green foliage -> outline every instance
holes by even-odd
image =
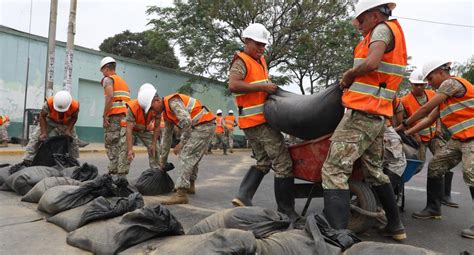
[[[454,70],[457,74],[458,75],[464,78],[469,81],[469,82],[474,83],[474,55],[472,55],[465,63],[458,65],[454,66]]]
[[[147,10],[147,14],[151,16],[150,24],[153,25],[153,32],[163,36],[179,46],[181,54],[185,57],[187,63],[185,70],[191,73],[223,81],[227,79],[229,65],[236,51],[243,50],[243,42],[240,37],[243,30],[251,23],[262,23],[270,32],[271,43],[267,48],[265,55],[269,68],[279,75],[276,79],[272,77],[273,81],[280,85],[286,84],[304,79],[310,79],[313,83],[318,80],[325,79],[324,84],[334,80],[336,76],[349,66],[352,61],[352,51],[358,34],[347,21],[347,13],[352,7],[352,1],[344,0],[323,0],[319,1],[303,0],[277,1],[251,0],[189,0],[187,1],[176,1],[173,7],[164,8],[153,6]]]
[[[172,48],[164,37],[156,33],[150,31],[146,31],[138,33],[133,33],[128,30],[105,39],[99,47],[100,50],[105,52],[146,62],[174,69],[179,69],[179,62],[174,53]]]

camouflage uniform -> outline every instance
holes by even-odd
[[[156,144],[152,145],[156,147],[155,155],[151,154],[152,144],[153,131],[148,130],[142,131],[138,131],[134,130],[132,134],[132,136],[139,138],[147,149],[148,153],[149,162],[150,168],[159,168],[159,146]],[[126,121],[135,124],[135,119],[133,114],[130,108],[129,107],[127,113],[126,117]],[[160,116],[158,115],[155,119],[155,125],[159,125],[160,121]],[[129,162],[126,154],[127,159],[126,164],[127,162],[127,168],[129,168],[130,164],[130,160]]]
[[[224,133],[216,133],[214,137],[215,138],[214,142],[214,146],[221,146],[222,149],[227,148],[227,137],[226,132],[222,132]]]
[[[175,186],[177,189],[181,188],[190,189],[190,181],[193,181],[197,179],[198,165],[204,154],[207,150],[212,136],[215,130],[215,123],[211,121],[199,124],[199,125],[192,127],[189,113],[181,100],[175,98],[169,101],[169,106],[178,119],[181,130],[181,135],[180,142],[183,146],[179,155],[178,172],[178,177]],[[165,120],[165,127],[162,133],[160,164],[166,164],[171,146],[174,124]]]
[[[116,115],[112,115],[108,117],[109,125],[105,130],[105,145],[107,156],[109,159],[108,172],[111,174],[119,174],[124,175],[128,174],[129,169],[129,165],[127,157],[126,136],[125,137],[126,128],[121,126],[120,124],[124,117],[124,114],[118,114]]]
[[[389,126],[391,127],[386,127],[384,134],[384,156],[383,167],[388,170],[400,176],[402,175],[405,169],[407,163],[405,155],[403,149],[402,142],[400,136],[396,132],[393,127]]]
[[[285,144],[283,136],[281,133],[273,129],[266,123],[253,127],[242,129],[250,145],[254,152],[256,161],[257,159],[257,168],[266,174],[272,167],[275,172],[275,177],[280,178],[286,178],[293,177],[292,168],[292,161],[288,150]]]
[[[3,123],[5,124],[0,125],[0,143],[4,141],[8,141],[8,136],[7,127],[8,123]]]
[[[34,130],[31,135],[28,143],[25,149],[25,153],[22,159],[28,161],[33,161],[34,158],[38,151],[40,144],[40,140],[39,140],[41,133],[41,129],[39,123]],[[67,125],[57,123],[52,120],[48,117],[46,117],[46,128],[48,133],[48,137],[51,137],[60,135],[64,135],[67,128]],[[72,130],[73,141],[70,145],[69,152],[70,152],[70,156],[75,158],[79,158],[79,153],[78,138],[76,133],[75,126]],[[50,110],[46,102],[43,106],[42,111],[49,114]]]
[[[324,189],[349,189],[348,180],[352,172],[355,161],[360,158],[362,162],[362,170],[364,171],[365,179],[376,186],[385,184],[390,182],[389,178],[383,173],[383,142],[385,126],[385,120],[383,116],[372,115],[357,111],[348,109],[331,138],[331,143],[329,152],[326,160],[322,168],[322,185]]]

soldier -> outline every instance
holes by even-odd
[[[8,147],[8,133],[7,128],[9,124],[9,116],[7,115],[0,115],[0,147]]]
[[[227,139],[229,147],[229,152],[232,153],[233,153],[233,133],[234,129],[238,124],[234,115],[234,114],[233,110],[229,110],[227,115],[224,117],[225,121],[225,125],[227,128]]]
[[[271,168],[275,170],[274,189],[278,210],[284,213],[295,222],[300,216],[295,212],[294,181],[292,170],[292,162],[282,134],[278,131],[271,128],[267,123],[263,113],[263,106],[269,93],[275,93],[278,87],[269,80],[267,64],[263,55],[270,33],[262,24],[252,23],[243,31],[242,36],[245,44],[244,51],[236,53],[230,67],[229,78],[229,90],[236,94],[236,101],[239,111],[239,126],[243,131],[254,151],[257,162],[256,166],[251,166],[241,182],[238,195],[232,201],[233,206],[252,206],[252,199],[263,178]]]
[[[125,117],[127,110],[126,104],[130,99],[130,95],[127,83],[119,76],[115,73],[116,65],[116,61],[110,57],[106,57],[101,60],[100,69],[104,77],[102,80],[102,85],[104,89],[105,101],[103,116],[103,124],[105,135],[105,146],[108,158],[109,158],[108,173],[112,175],[128,175],[128,161],[126,157],[127,153],[126,136],[126,124]]]
[[[126,102],[128,109],[126,116],[127,126],[126,130],[127,152],[127,158],[130,163],[135,155],[133,151],[133,136],[138,137],[147,148],[150,168],[155,169],[159,168],[159,159],[157,147],[157,143],[160,133],[160,124],[161,117],[152,110],[145,114],[137,99]],[[140,87],[140,91],[143,89],[150,88],[151,84],[145,83]]]
[[[424,89],[427,82],[423,81],[421,69],[416,69],[411,74],[409,80],[412,85],[412,89],[410,93],[401,98],[406,118],[412,116],[421,106],[425,104],[434,97],[435,93],[433,90]],[[419,159],[425,162],[427,150],[428,148],[433,155],[440,151],[447,144],[443,137],[442,126],[440,119],[437,119],[428,127],[422,130],[415,135],[420,144],[419,151]],[[453,172],[447,172],[444,178],[445,181],[444,186],[444,194],[442,203],[448,206],[456,208],[460,206],[451,199],[451,185],[453,176]],[[411,125],[415,126],[419,121]]]
[[[340,82],[340,87],[346,89],[342,97],[343,105],[348,109],[332,136],[329,153],[322,167],[322,184],[324,191],[324,213],[332,227],[336,229],[347,229],[350,212],[350,194],[348,182],[355,161],[360,158],[366,181],[370,182],[382,205],[387,217],[387,224],[383,232],[383,236],[389,236],[396,240],[406,239],[406,232],[401,220],[393,189],[390,184],[390,180],[383,172],[383,141],[386,119],[393,117],[393,100],[399,85],[403,78],[404,71],[407,64],[407,54],[403,31],[397,20],[388,20],[396,4],[390,1],[360,0],[355,8],[355,17],[353,23],[365,38],[354,49],[354,66],[345,72]]]
[[[165,121],[165,127],[162,133],[162,138],[160,164],[161,170],[167,162],[172,139],[174,125],[181,128],[181,133],[180,142],[174,148],[174,154],[179,155],[178,172],[178,177],[176,183],[176,192],[171,198],[161,203],[166,205],[175,204],[188,204],[187,194],[195,194],[195,181],[197,177],[198,165],[208,147],[212,135],[215,129],[215,116],[198,100],[183,94],[176,93],[160,98],[155,89],[140,90],[138,97],[141,108],[145,110],[145,114],[152,110],[158,115],[162,114]]]
[[[223,110],[219,109],[216,112],[216,123],[215,136],[215,140],[217,145],[221,145],[223,150],[223,155],[227,155],[227,133],[228,133],[224,118],[222,116],[222,111]]]
[[[40,124],[36,127],[32,133],[24,154],[22,162],[12,167],[13,171],[18,168],[31,166],[33,160],[39,149],[40,142],[43,141],[52,136],[65,135],[72,137],[73,141],[69,149],[70,156],[74,158],[79,158],[78,138],[75,129],[75,124],[77,120],[79,111],[79,101],[73,100],[69,92],[65,91],[59,91],[53,97],[49,97],[43,106],[40,113],[39,122]]]
[[[468,81],[460,77],[455,77],[450,75],[450,62],[441,60],[435,60],[424,63],[423,70],[423,79],[430,83],[437,91],[435,95],[427,103],[422,106],[410,117],[403,121],[403,125],[399,127],[401,129],[409,127],[418,121],[421,120],[418,124],[406,131],[408,135],[415,134],[429,126],[440,117],[442,123],[448,128],[451,138],[446,145],[434,155],[428,165],[427,194],[427,202],[426,206],[422,211],[412,214],[413,217],[419,219],[441,219],[441,202],[443,198],[444,191],[443,187],[445,174],[461,162],[463,171],[464,180],[469,187],[472,199],[474,203],[474,109],[473,105],[474,99],[474,86]],[[474,226],[462,231],[462,236],[468,238],[474,239]]]

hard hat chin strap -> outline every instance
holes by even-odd
[[[389,5],[382,5],[375,8],[377,9],[383,14],[388,17],[392,15],[392,10],[387,6]]]

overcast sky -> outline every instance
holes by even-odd
[[[425,60],[439,57],[462,63],[474,54],[474,0],[401,0],[393,12],[393,16],[471,26],[467,27],[420,22],[399,18],[400,22],[405,32],[408,54],[412,58],[411,65],[421,66]],[[147,6],[155,5],[164,6],[170,6],[173,0],[78,0],[75,45],[96,49],[104,39],[128,29],[133,32],[138,32],[147,29],[146,25],[150,19],[145,13]],[[29,32],[30,12],[31,9],[31,33],[42,36],[47,37],[49,20],[50,0],[33,0],[31,5],[31,0],[0,0],[0,24],[19,30]],[[58,41],[66,41],[67,35],[67,25],[69,13],[69,0],[59,0],[56,37]]]

